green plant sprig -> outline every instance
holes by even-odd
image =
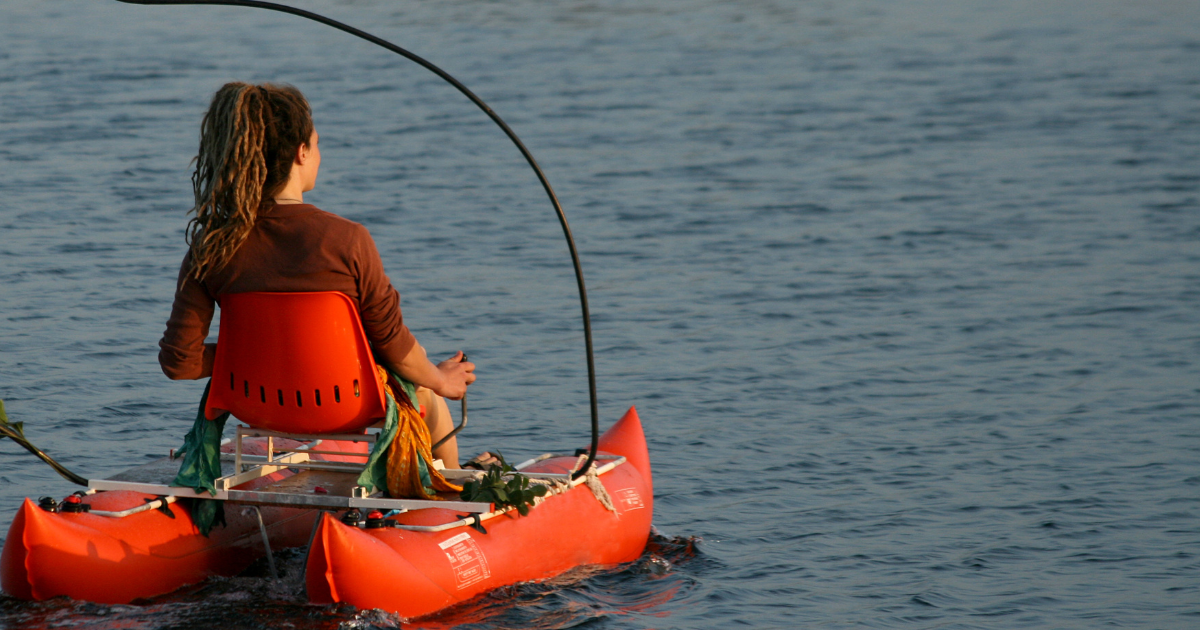
[[[530,479],[508,464],[498,451],[496,454],[499,464],[490,464],[481,479],[468,481],[464,484],[461,496],[464,501],[493,503],[499,508],[514,507],[521,516],[526,516],[538,497],[544,496],[547,492],[547,486],[530,483]],[[506,474],[509,478],[505,479]]]

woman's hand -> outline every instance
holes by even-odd
[[[452,357],[440,363],[436,367],[441,376],[442,388],[431,388],[436,393],[447,399],[456,400],[462,399],[466,395],[468,385],[476,380],[474,373],[475,365],[466,361],[464,353],[460,350]]]
[[[428,358],[424,348],[419,344],[415,344],[399,365],[395,367],[398,374],[417,385],[422,386],[447,399],[458,400],[465,396],[468,385],[475,381],[474,364],[464,360],[466,356],[460,351],[454,356],[435,366]]]

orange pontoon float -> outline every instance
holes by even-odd
[[[318,524],[306,564],[306,588],[311,603],[347,602],[359,608],[378,608],[407,617],[422,616],[507,584],[548,578],[583,564],[615,564],[634,560],[643,552],[649,536],[653,509],[652,477],[645,439],[637,413],[633,408],[601,438],[597,473],[571,482],[569,474],[583,456],[541,457],[517,467],[530,477],[559,481],[552,493],[539,501],[527,516],[517,516],[515,510],[488,513],[466,518],[454,510],[434,508],[408,512],[390,519],[370,519],[350,526],[326,514]]]
[[[0,558],[0,586],[6,594],[23,599],[40,600],[61,596],[104,603],[128,603],[135,599],[162,594],[215,575],[235,575],[270,552],[263,537],[275,548],[304,546],[315,521],[315,511],[287,507],[231,505],[225,510],[227,526],[214,528],[208,537],[201,535],[188,512],[174,497],[130,490],[112,490],[68,497],[61,505],[45,500],[40,505],[27,498],[12,521]],[[173,477],[179,464],[166,457],[97,483],[137,485]],[[246,493],[287,480],[295,475],[286,469],[253,480],[238,488]],[[244,445],[248,456],[265,454],[265,440],[248,440]],[[363,444],[326,444],[324,450],[364,451]],[[325,456],[330,461],[351,461],[353,457]]]

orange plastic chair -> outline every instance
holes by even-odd
[[[227,294],[220,298],[221,320],[212,379],[205,414],[210,421],[226,411],[252,427],[292,433],[341,433],[361,430],[386,416],[384,393],[377,379],[375,364],[355,303],[341,292],[313,292],[309,293],[253,293]]]

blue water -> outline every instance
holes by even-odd
[[[1195,2],[934,1],[598,0],[578,3],[348,0],[294,3],[362,27],[427,57],[461,79],[505,117],[541,162],[563,201],[580,246],[593,308],[602,417],[607,424],[635,404],[647,428],[655,473],[657,535],[640,561],[498,591],[422,627],[589,628],[1198,628],[1200,623],[1200,7]],[[166,381],[154,360],[178,268],[199,119],[213,91],[226,79],[293,82],[312,100],[324,153],[320,183],[305,199],[369,226],[403,298],[407,322],[435,356],[465,349],[479,366],[465,451],[499,447],[510,457],[571,448],[586,441],[586,379],[574,284],[560,231],[533,175],[498,129],[451,88],[411,63],[323,26],[247,8],[130,7],[100,0],[4,0],[0,13],[0,396],[34,441],[84,476],[106,476],[179,445],[202,385]],[[255,574],[209,582],[135,607],[0,599],[0,627],[394,628],[402,620],[368,611],[305,606],[294,555],[279,583]],[[11,515],[25,495],[63,495],[74,489],[13,444],[0,442],[0,514]]]

